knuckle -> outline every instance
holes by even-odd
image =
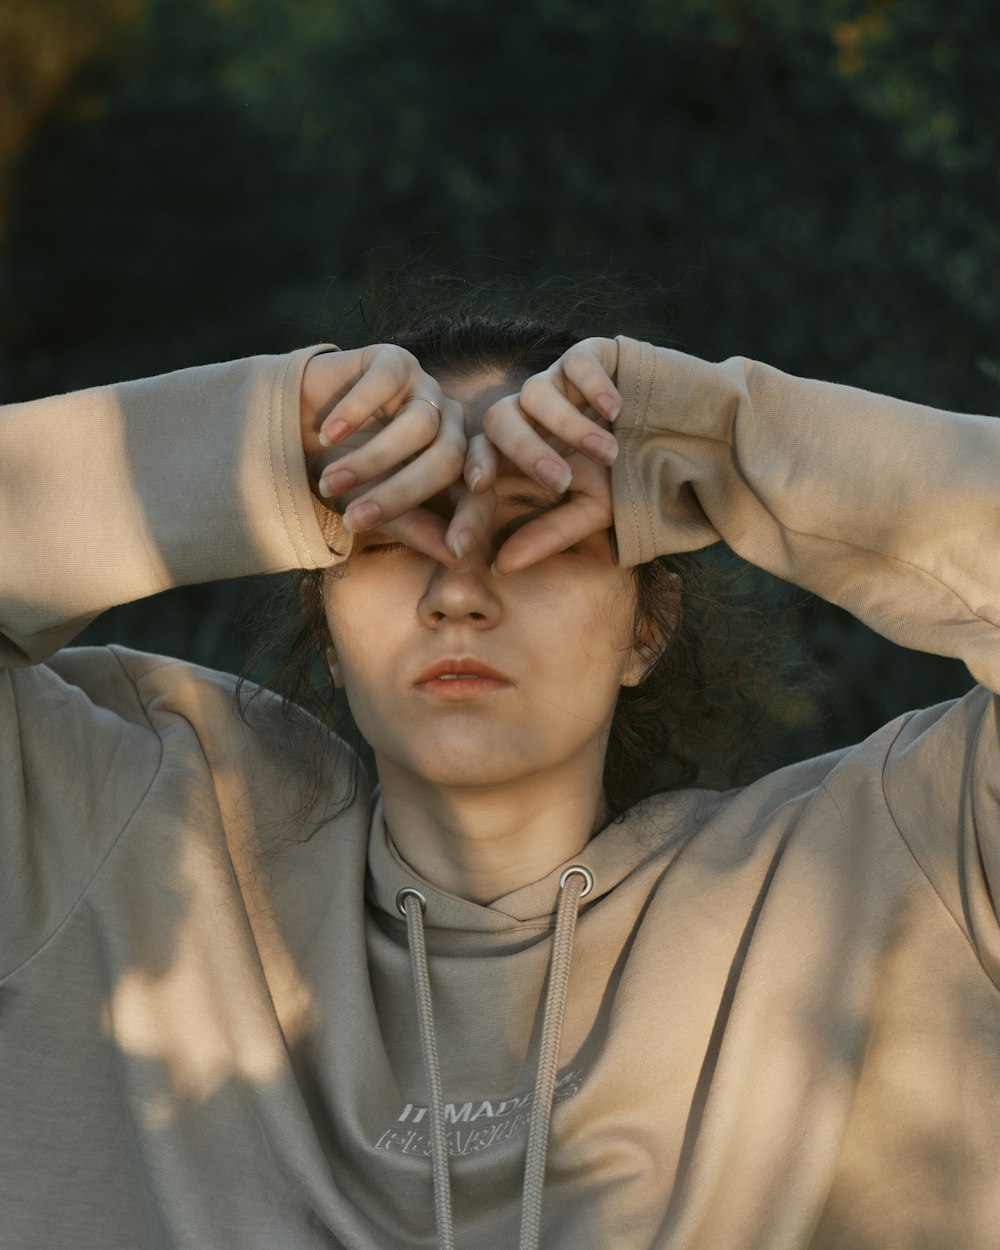
[[[394,344],[386,344],[381,346],[378,353],[380,360],[393,375],[401,381],[405,380],[409,375],[413,367],[417,363],[415,357],[406,349]]]
[[[565,371],[579,377],[592,375],[598,371],[599,365],[593,350],[589,343],[578,344],[569,350],[564,362]]]
[[[409,351],[403,347],[393,342],[387,342],[380,345],[379,351],[395,361],[402,362],[414,361],[415,359]]]
[[[521,400],[530,406],[537,402],[547,387],[547,381],[543,374],[533,374],[526,379],[521,388],[520,394]]]

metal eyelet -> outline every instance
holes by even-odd
[[[426,913],[427,901],[424,895],[418,890],[412,887],[404,887],[398,891],[395,900],[396,907],[405,920],[406,918],[405,899],[409,896],[415,897],[419,902],[422,912]]]
[[[569,877],[573,875],[579,875],[584,878],[585,884],[580,896],[581,899],[585,897],[593,890],[594,884],[594,879],[592,874],[589,869],[582,865],[571,865],[564,870],[560,877],[559,882],[560,890],[564,887]]]

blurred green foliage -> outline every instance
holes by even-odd
[[[510,306],[524,289],[559,275],[624,274],[633,294],[630,320],[594,329],[640,333],[710,358],[747,354],[783,368],[960,410],[995,411],[999,392],[1000,118],[994,99],[1000,60],[1000,7],[992,0],[955,0],[945,15],[932,0],[642,0],[508,0],[503,6],[454,0],[47,0],[0,9],[0,103],[7,105],[0,135],[2,398],[15,399],[332,337],[345,344],[365,337],[357,301],[377,308],[384,254],[418,253],[459,280],[510,278]],[[823,726],[805,729],[813,703],[789,698],[790,754],[861,736],[901,709],[957,694],[970,683],[961,665],[897,650],[834,609],[798,595],[785,600],[807,648],[832,674]],[[175,591],[162,602],[114,612],[87,633],[239,668],[246,644],[232,624],[238,586]]]

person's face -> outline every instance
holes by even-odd
[[[469,571],[458,572],[373,530],[357,537],[344,573],[325,592],[325,607],[335,652],[335,672],[346,689],[354,720],[374,751],[383,780],[385,767],[443,786],[494,786],[563,768],[585,769],[588,776],[600,775],[608,732],[620,685],[640,679],[639,658],[632,648],[634,593],[629,574],[615,565],[607,531],[595,533],[573,548],[521,572],[498,578],[489,571],[497,547],[514,528],[552,505],[556,497],[507,465],[497,483],[497,509],[492,528],[473,555]],[[427,671],[443,663],[445,669],[488,665],[500,680],[445,675],[426,681]],[[465,402],[496,393],[484,378],[447,388]],[[443,498],[430,504],[446,510],[449,506]]]

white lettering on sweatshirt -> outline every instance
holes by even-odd
[[[487,1099],[445,1104],[445,1124],[462,1125],[483,1121],[476,1128],[467,1130],[456,1128],[446,1133],[449,1155],[459,1156],[496,1145],[526,1131],[531,1120],[534,1093],[508,1097],[497,1102]],[[409,1126],[425,1123],[428,1107],[407,1102],[397,1119],[397,1125],[407,1125],[386,1130],[376,1139],[376,1149],[428,1156],[432,1153],[429,1133]],[[553,1104],[557,1105],[574,1096],[581,1088],[585,1075],[584,1069],[574,1069],[557,1078]]]

